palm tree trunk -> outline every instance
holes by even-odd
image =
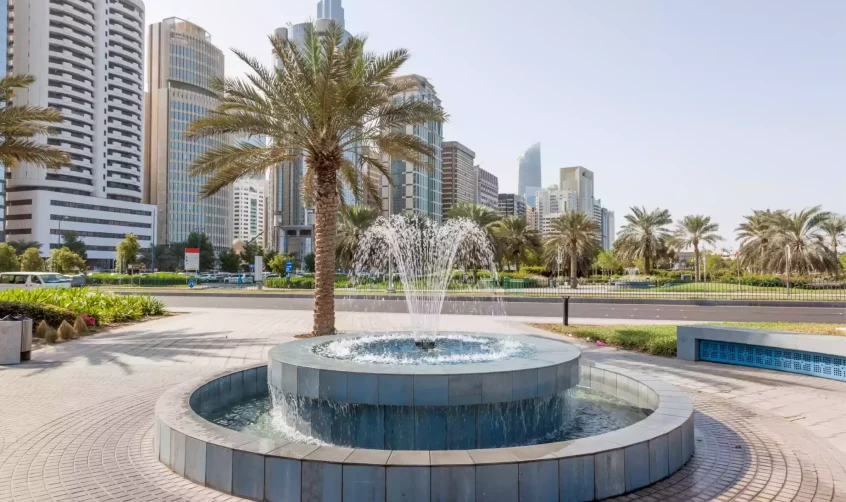
[[[700,254],[697,245],[694,245],[695,272],[696,283],[700,281]]]
[[[520,260],[519,253],[515,253],[515,273],[518,272],[519,272],[519,268]]]
[[[316,335],[334,334],[335,330],[334,284],[335,252],[335,240],[337,228],[337,212],[339,204],[337,190],[336,170],[331,165],[317,165],[317,181],[315,203],[316,208],[315,221],[315,281],[313,330]]]
[[[576,253],[571,253],[570,274],[570,285],[572,289],[576,289],[578,285],[577,278],[577,258]]]

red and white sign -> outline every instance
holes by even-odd
[[[199,271],[200,257],[200,248],[185,248],[185,271]]]

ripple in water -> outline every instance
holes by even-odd
[[[372,335],[334,340],[316,346],[313,350],[315,354],[329,358],[365,363],[410,365],[414,364],[447,365],[500,361],[517,357],[525,357],[534,353],[534,348],[513,338],[497,338],[455,333],[441,333],[427,340],[435,339],[435,349],[424,350],[414,345],[415,339],[411,334],[388,334]]]

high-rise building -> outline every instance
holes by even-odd
[[[602,201],[597,199],[594,209],[593,217],[600,226],[601,233],[600,242],[602,249],[607,250],[611,249],[615,240],[615,229],[614,212],[602,207]]]
[[[205,198],[200,196],[201,188],[207,182],[208,176],[193,176],[190,172],[191,164],[207,151],[230,142],[231,138],[221,137],[193,139],[186,136],[190,123],[207,115],[217,107],[219,101],[211,89],[212,81],[224,75],[224,57],[222,51],[212,44],[210,35],[199,26],[178,18],[169,18],[149,26],[149,48],[148,97],[146,142],[147,150],[145,169],[147,176],[146,198],[158,208],[157,234],[161,243],[185,242],[190,232],[204,232],[218,251],[230,249],[233,239],[232,206],[232,186],[226,187],[215,195]]]
[[[444,217],[452,206],[458,203],[467,202],[472,203],[476,202],[477,173],[474,165],[475,153],[464,145],[455,141],[443,142],[442,153],[443,177],[443,211]]]
[[[9,28],[8,67],[11,72],[34,75],[36,81],[29,88],[16,91],[13,104],[56,108],[64,114],[64,121],[54,126],[57,136],[38,139],[69,153],[73,165],[56,170],[47,170],[26,163],[10,172],[6,190],[6,239],[39,241],[43,244],[42,255],[61,246],[61,232],[72,230],[85,242],[90,263],[94,267],[111,268],[114,263],[117,244],[129,233],[136,234],[142,247],[149,247],[153,238],[153,207],[141,203],[144,180],[142,165],[143,148],[144,64],[144,3],[139,0],[28,0],[14,2],[14,13]]]
[[[0,78],[6,76],[8,44],[8,0],[0,0]],[[5,166],[0,165],[0,242],[5,242],[5,218],[6,208],[5,195],[6,187]]]
[[[344,18],[344,11],[341,0],[322,0],[318,2],[317,11],[317,19],[330,19],[336,21],[340,26],[344,26],[345,23]]]
[[[518,194],[526,198],[530,187],[537,189],[542,186],[541,179],[541,143],[535,143],[526,150],[521,155],[518,160],[519,165],[518,178]],[[534,200],[532,200],[530,205],[534,206]],[[532,197],[535,197],[533,192]]]
[[[442,199],[443,195],[442,184],[442,144],[443,122],[428,122],[424,124],[406,126],[405,133],[416,135],[432,148],[435,154],[431,157],[422,158],[420,162],[411,162],[393,158],[389,159],[393,184],[392,188],[384,178],[382,182],[383,208],[388,214],[400,214],[409,212],[425,215],[435,221],[441,222],[443,216]],[[402,102],[406,100],[419,100],[439,106],[441,103],[433,86],[427,79],[419,75],[406,75],[395,78],[410,85],[404,92],[394,97],[395,102]]]
[[[559,189],[565,193],[576,196],[576,208],[569,208],[569,210],[577,209],[589,216],[593,215],[594,207],[594,173],[586,168],[579,166],[574,167],[560,168],[560,180]]]
[[[498,209],[498,187],[498,177],[476,165],[477,177],[477,203],[492,209]]]
[[[264,247],[265,213],[267,182],[262,176],[253,178],[241,178],[233,184],[233,210],[233,217],[234,239],[239,239],[245,242],[255,240]]]
[[[544,223],[544,219],[549,215],[557,215],[567,211],[574,210],[577,206],[577,198],[575,194],[561,190],[557,185],[552,185],[548,187],[538,190],[536,198],[536,218],[538,227],[543,229]]]
[[[526,211],[526,219],[527,227],[532,230],[540,230],[538,223],[537,216],[537,209],[531,206],[527,206]]]
[[[498,210],[503,217],[516,216],[525,219],[526,217],[526,206],[525,199],[522,195],[510,193],[502,193],[498,195]]]

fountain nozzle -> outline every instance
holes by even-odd
[[[414,344],[417,347],[424,350],[433,350],[435,347],[435,341],[433,340],[415,340]]]

